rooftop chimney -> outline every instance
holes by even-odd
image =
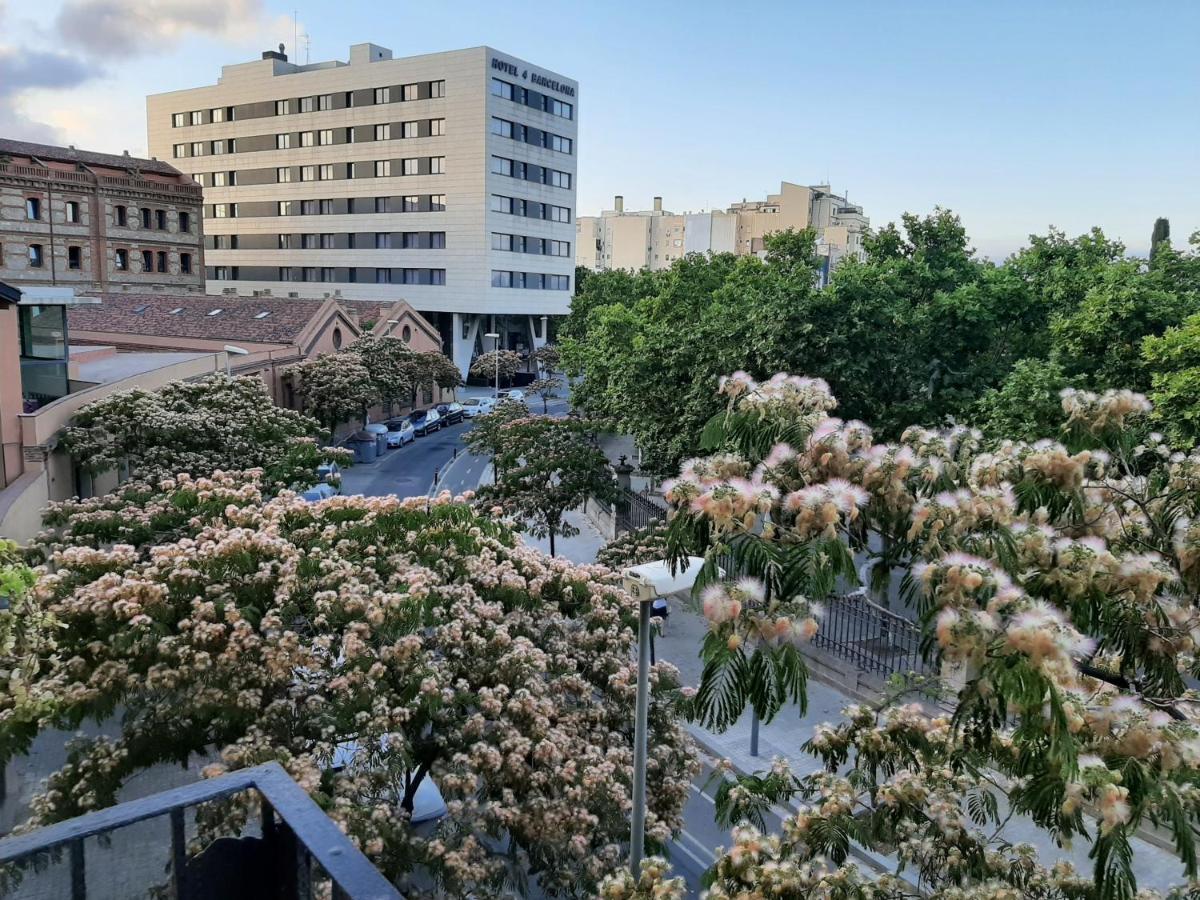
[[[621,213],[623,212],[623,195],[616,195],[614,198],[614,208],[616,212]]]
[[[265,60],[268,59],[273,59],[286,62],[288,58],[285,52],[285,45],[281,42],[278,46],[278,51],[272,50],[264,51],[261,58]]]
[[[653,199],[653,210],[656,212],[662,212],[662,196],[655,196]]]

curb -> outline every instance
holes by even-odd
[[[426,496],[430,498],[436,497],[441,490],[440,483],[445,477],[448,472],[462,459],[471,455],[468,451],[464,450],[455,455],[445,466],[440,467],[436,470],[437,474],[427,491]]]

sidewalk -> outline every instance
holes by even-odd
[[[579,510],[568,511],[565,517],[566,521],[581,532],[577,535],[567,537],[557,536],[555,542],[556,556],[581,564],[594,564],[598,551],[606,541],[590,520]],[[549,555],[549,539],[536,537],[519,531],[519,538],[524,544],[538,549],[544,553]]]

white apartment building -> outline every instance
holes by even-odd
[[[842,257],[863,255],[862,236],[870,224],[861,207],[849,203],[845,197],[833,193],[828,185],[806,186],[783,182],[779,193],[768,195],[766,199],[731,204],[725,211],[677,214],[664,210],[661,197],[654,197],[652,210],[625,211],[623,196],[614,197],[614,209],[603,211],[600,216],[581,216],[577,219],[576,264],[594,271],[613,269],[664,269],[687,253],[733,253],[737,255],[765,255],[765,235],[781,230],[813,228],[817,234],[817,253],[823,258],[822,283]]]
[[[376,301],[406,300],[439,327],[445,349],[465,372],[476,352],[493,349],[483,334],[499,332],[504,348],[531,350],[545,342],[548,318],[568,313],[573,286],[577,152],[578,83],[487,46],[393,60],[391,50],[370,43],[351,46],[349,62],[290,63],[281,49],[264,53],[261,60],[223,67],[217,84],[147,97],[150,152],[196,178],[203,186],[207,290],[309,297],[329,295]]]

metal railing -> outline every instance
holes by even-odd
[[[917,624],[871,601],[859,593],[830,597],[818,631],[812,642],[814,647],[844,658],[862,670],[885,675],[914,673],[928,674],[933,670],[921,652],[922,632]]]
[[[224,884],[241,881],[244,896],[309,900],[313,895],[314,861],[333,883],[333,900],[402,900],[402,896],[278,763],[272,762],[134,800],[20,835],[0,839],[0,866],[33,864],[51,852],[66,849],[70,866],[70,900],[87,900],[86,839],[155,817],[168,816],[171,851],[171,884],[175,900],[193,900],[215,896],[232,897],[226,888],[215,887],[209,875],[215,870]],[[262,798],[262,838],[241,838],[241,842],[258,842],[251,848],[232,839],[225,846],[226,853],[204,860],[222,841],[213,842],[200,856],[188,860],[185,830],[185,809],[251,789],[257,790]],[[265,894],[255,889],[255,885],[269,885]]]
[[[615,509],[616,529],[618,534],[641,528],[666,518],[667,511],[645,496],[622,488],[614,505]]]

